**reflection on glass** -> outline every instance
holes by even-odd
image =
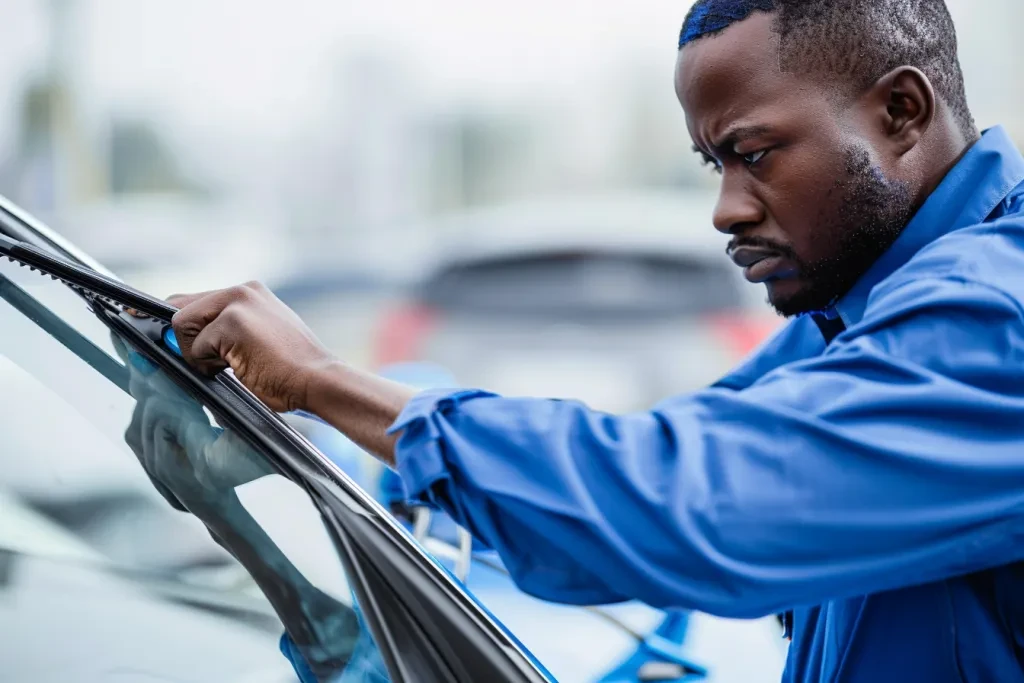
[[[0,457],[0,500],[7,501],[0,509],[0,549],[101,567],[108,575],[170,579],[175,599],[220,615],[213,631],[224,638],[224,648],[211,647],[209,632],[185,620],[179,628],[141,642],[136,650],[112,642],[106,655],[116,662],[132,657],[178,655],[156,669],[160,674],[202,676],[221,671],[234,681],[260,670],[288,672],[280,681],[296,680],[278,646],[294,661],[303,681],[387,681],[380,655],[362,623],[336,551],[313,502],[302,488],[277,473],[270,460],[231,430],[214,425],[201,405],[87,312],[83,301],[49,280],[19,278],[18,288],[9,281],[13,267],[0,265],[0,384],[5,387],[0,414],[4,448]],[[53,307],[72,332],[57,339],[25,308],[32,304],[44,312],[41,301]],[[0,621],[21,620],[41,638],[47,625],[40,615],[7,614],[0,609]],[[250,637],[258,615],[276,614],[274,633]],[[239,646],[239,638],[261,643],[258,655]],[[153,635],[154,623],[142,619],[133,629]],[[93,363],[97,351],[110,362]],[[108,606],[117,608],[117,593]]]

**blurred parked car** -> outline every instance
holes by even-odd
[[[481,563],[464,582],[445,566],[444,538],[415,535],[356,483],[357,470],[338,456],[340,445],[323,444],[337,455],[331,460],[225,372],[213,379],[197,374],[162,344],[159,328],[6,261],[0,266],[0,383],[4,388],[0,419],[0,679],[15,681],[233,681],[244,683],[296,681],[294,672],[278,651],[280,634],[286,630],[319,681],[530,681],[697,681],[706,673],[688,658],[708,656],[742,668],[712,674],[727,682],[777,679],[783,649],[769,619],[746,623],[725,632],[690,626],[701,615],[665,614],[636,603],[592,610],[543,603],[513,591],[499,564]],[[148,378],[176,388],[188,410],[224,428],[238,452],[225,461],[257,463],[266,476],[236,488],[237,507],[208,530],[196,517],[172,511],[124,440],[135,406],[128,380],[139,367],[123,360],[126,349],[145,365]],[[0,233],[98,269],[99,265],[0,197]],[[211,538],[211,531],[223,542],[244,544],[229,555]]]
[[[747,283],[723,252],[727,240],[710,226],[715,196],[692,191],[535,202],[472,211],[408,232],[422,240],[422,260],[416,275],[397,293],[375,299],[385,309],[368,341],[370,363],[378,367],[391,363],[420,360],[444,365],[464,384],[508,394],[575,398],[614,412],[642,409],[672,394],[701,387],[718,379],[780,324],[764,303],[762,290]],[[342,337],[346,322],[351,335],[361,332],[341,311],[357,298],[323,279],[302,275],[280,284],[281,297],[328,339]]]

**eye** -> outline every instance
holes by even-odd
[[[754,165],[764,157],[768,150],[762,150],[755,152],[751,153],[742,155],[744,162],[748,165]]]

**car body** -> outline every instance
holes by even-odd
[[[695,680],[704,677],[689,634],[698,615],[665,614],[636,603],[594,610],[545,604],[513,591],[500,567],[479,563],[464,582],[410,529],[358,485],[361,472],[319,450],[293,426],[305,416],[276,416],[226,372],[212,379],[196,373],[162,343],[159,328],[5,261],[0,268],[0,384],[5,388],[0,419],[0,680],[295,682],[296,671],[278,648],[309,669],[306,680],[483,681]],[[166,502],[169,483],[143,465],[127,441],[139,410],[134,388],[139,380],[163,386],[202,428],[238,451],[230,462],[258,464],[264,475],[232,488],[230,513],[178,512]],[[100,270],[100,265],[0,197],[0,233]],[[719,643],[724,649],[743,648],[757,673],[774,678],[782,655],[777,636],[764,622],[750,622]]]

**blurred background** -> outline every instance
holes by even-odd
[[[578,398],[607,411],[627,412],[716,380],[780,324],[764,303],[762,290],[742,282],[710,220],[718,179],[695,157],[672,86],[678,29],[691,3],[685,0],[518,0],[511,2],[384,0],[174,0],[4,0],[0,9],[0,190],[136,286],[162,296],[262,279],[342,357],[372,370],[425,361],[454,382],[508,393]],[[957,22],[969,99],[980,127],[1001,123],[1024,142],[1024,91],[1010,80],[1024,67],[1024,51],[1014,35],[1024,18],[1021,0],[947,0]],[[720,632],[705,623],[694,648],[726,681],[776,680],[784,643],[753,636],[768,655],[751,655],[749,669],[730,674],[739,624]],[[126,547],[149,548],[132,536]]]
[[[660,398],[714,382],[781,323],[764,305],[762,289],[744,284],[724,253],[725,240],[710,225],[718,179],[690,152],[690,140],[672,85],[678,32],[688,0],[518,0],[511,2],[384,0],[174,0],[3,0],[0,16],[0,192],[48,223],[136,287],[161,295],[261,280],[298,311],[327,344],[354,364],[377,370],[423,360],[454,382],[508,393],[580,398],[600,409],[623,412],[645,409]],[[947,0],[958,28],[969,99],[980,127],[1001,123],[1024,142],[1024,92],[1007,77],[1024,69],[1024,49],[1015,35],[1024,20],[1021,0]],[[692,651],[725,681],[776,680],[784,643],[760,630],[738,647],[741,625],[708,623],[697,629]],[[125,536],[134,553],[150,547]],[[499,610],[507,621],[519,608]]]
[[[462,382],[514,393],[570,394],[612,408],[629,408],[712,380],[778,323],[763,307],[760,290],[738,283],[724,264],[723,241],[709,225],[716,178],[694,156],[671,84],[677,31],[690,3],[522,0],[513,3],[295,0],[287,6],[267,1],[5,0],[0,19],[0,189],[134,284],[161,294],[227,285],[254,278],[266,281],[348,360],[368,367],[409,359],[443,363]],[[1024,132],[1024,94],[1004,79],[1024,62],[1012,33],[1024,16],[1020,2],[949,0],[958,25],[969,96],[980,125],[1005,124],[1016,136]]]

